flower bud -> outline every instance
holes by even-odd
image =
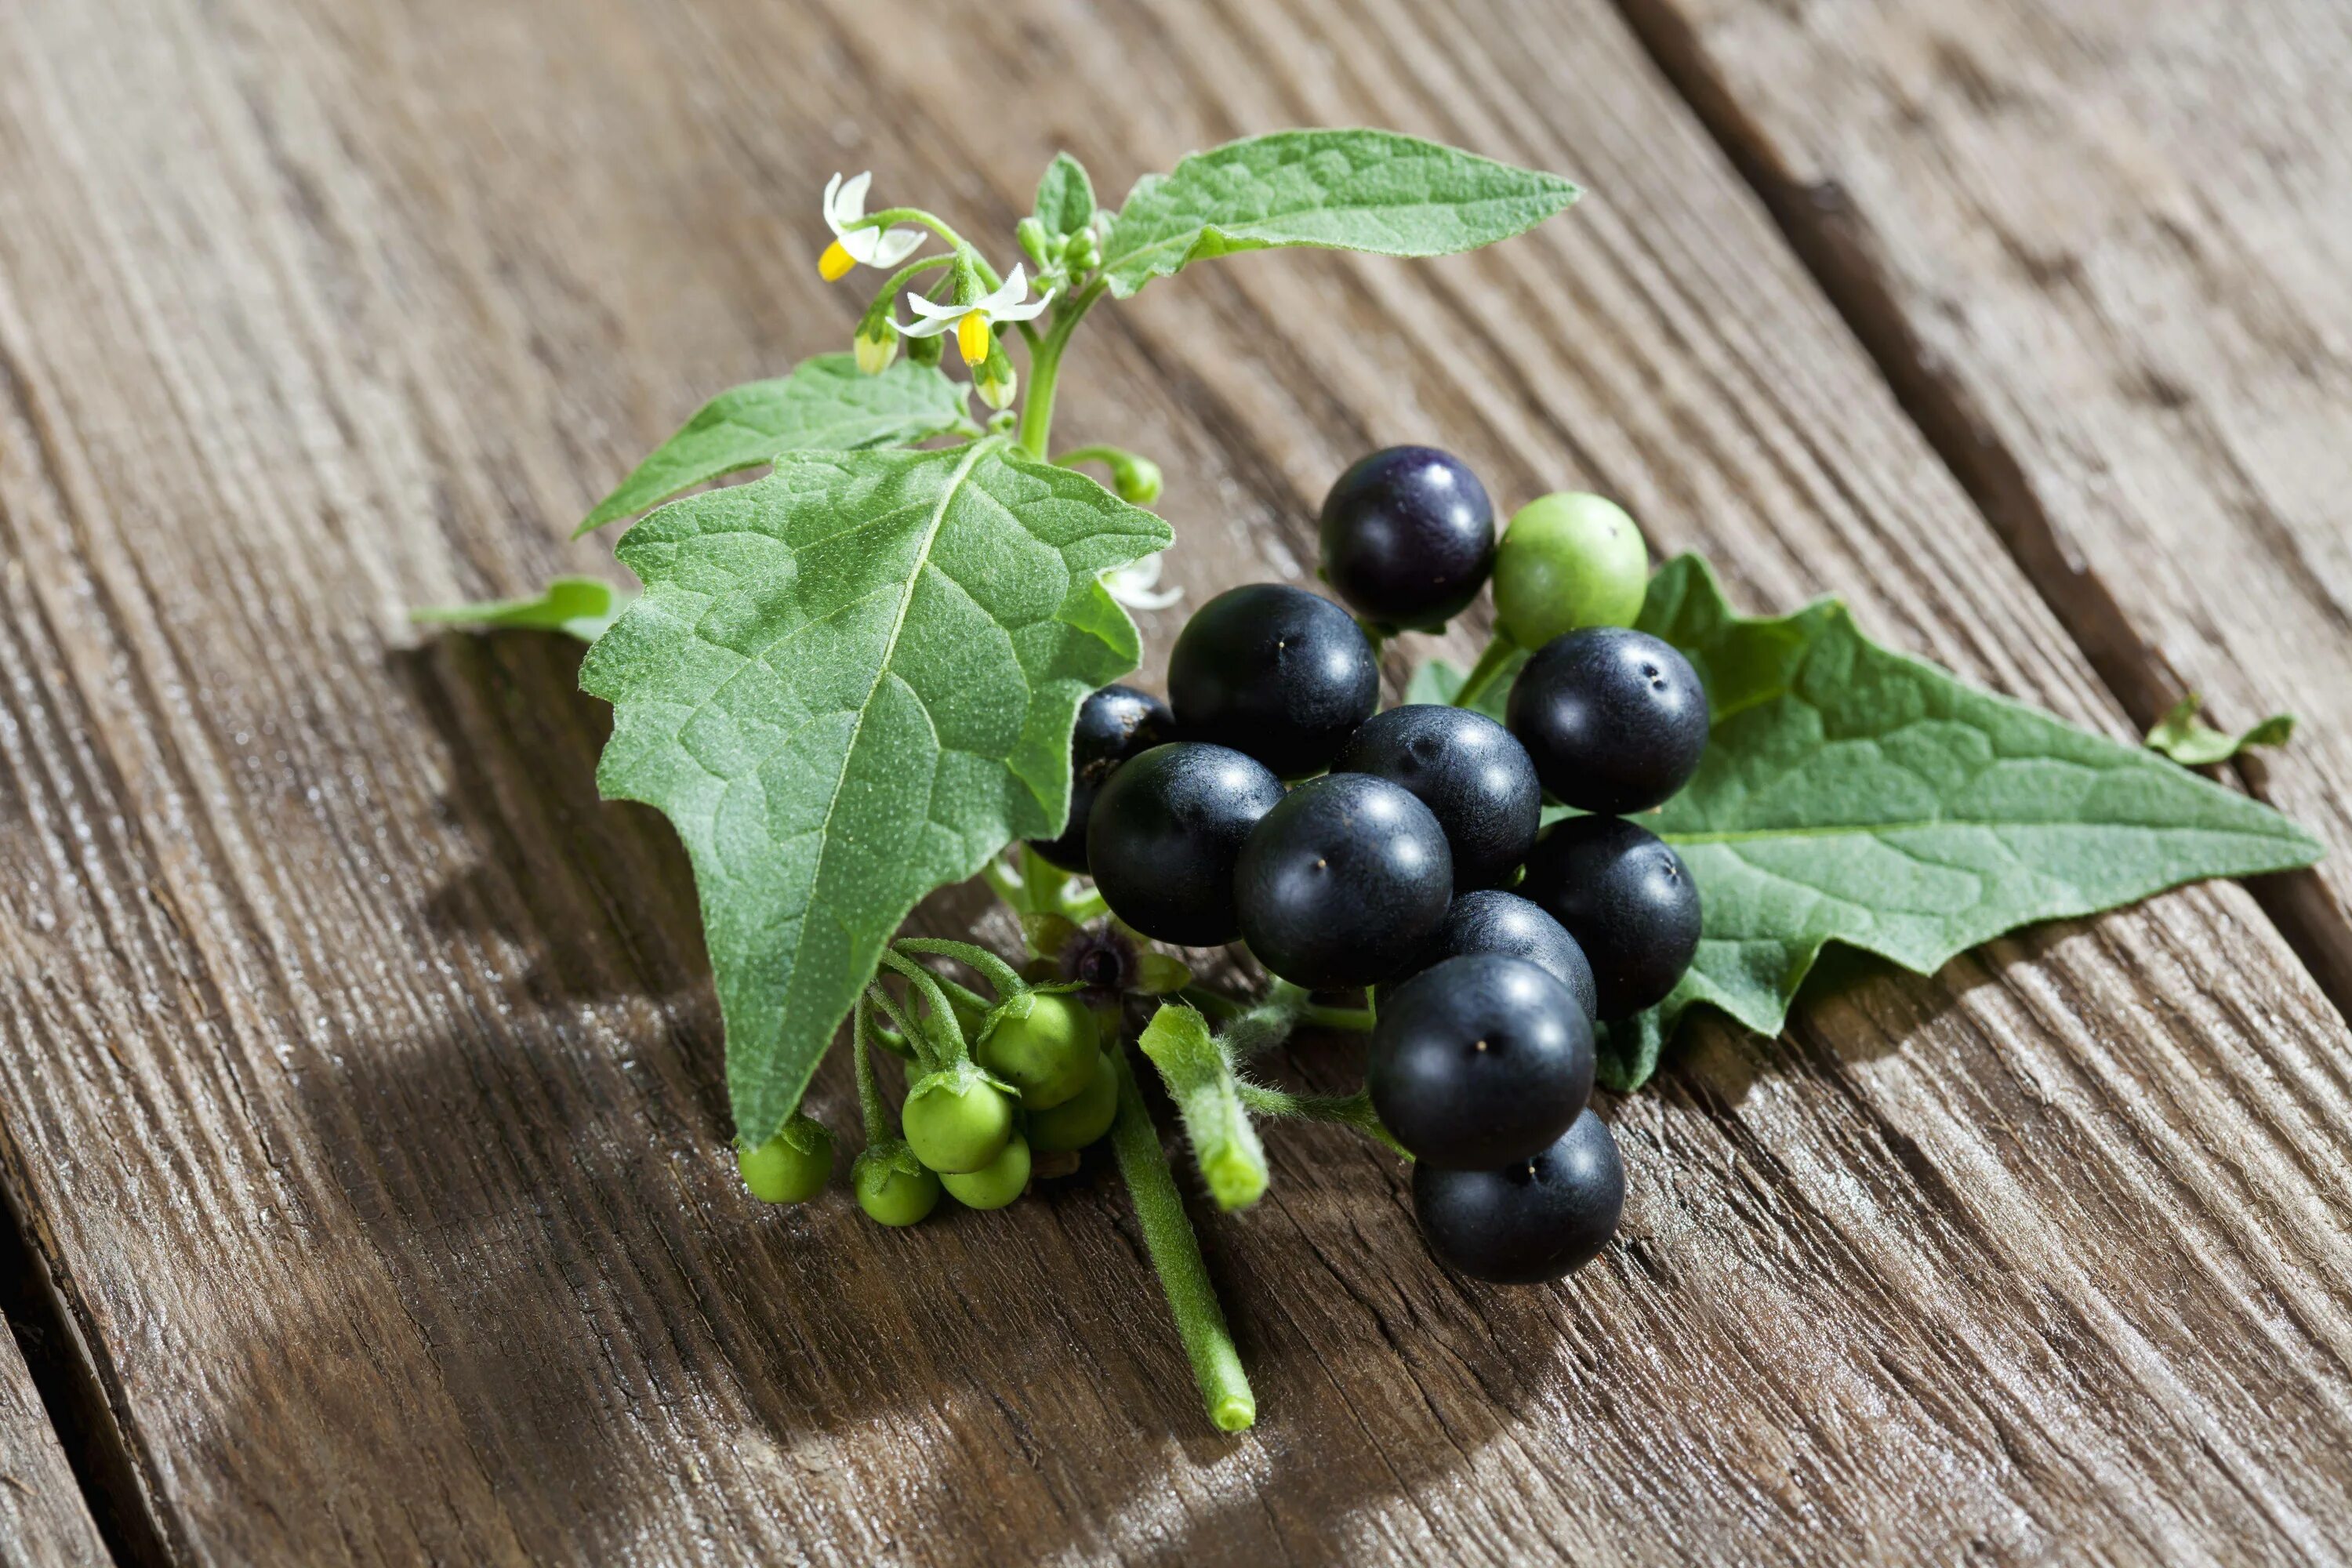
[[[1052,237],[1042,222],[1033,216],[1022,218],[1016,227],[1016,237],[1024,252],[1036,267],[1042,269],[1049,266]]]
[[[1100,248],[1098,240],[1091,227],[1077,231],[1069,237],[1063,247],[1063,259],[1069,272],[1074,275],[1091,270],[1100,261]]]
[[[858,369],[866,375],[879,375],[894,361],[898,352],[900,332],[886,310],[878,314],[871,312],[861,322],[853,342],[853,348]]]
[[[1017,393],[1018,378],[1001,344],[992,335],[987,353],[974,370],[974,384],[983,401],[993,409],[1003,410],[1011,405]]]
[[[1149,506],[1160,498],[1163,488],[1163,476],[1158,465],[1150,459],[1130,453],[1121,453],[1110,462],[1114,491],[1122,500],[1139,506]]]

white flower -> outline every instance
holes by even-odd
[[[899,330],[908,337],[930,337],[954,330],[960,354],[967,364],[977,364],[986,357],[994,323],[1026,321],[1039,315],[1054,299],[1053,288],[1033,301],[1024,301],[1028,287],[1024,267],[1017,263],[998,289],[967,304],[934,302],[913,291],[906,296],[908,305],[920,320],[910,325],[902,325]]]
[[[866,195],[872,177],[868,171],[845,181],[837,172],[826,185],[823,201],[824,219],[835,237],[820,258],[819,272],[828,281],[838,279],[857,264],[884,268],[894,268],[923,242],[923,232],[913,228],[852,228],[864,217]]]
[[[1150,611],[1162,610],[1175,604],[1184,595],[1181,586],[1160,589],[1157,587],[1163,570],[1162,552],[1155,552],[1124,566],[1105,572],[1099,580],[1115,599],[1128,607]]]

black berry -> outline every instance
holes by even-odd
[[[1623,1167],[1611,1132],[1596,1114],[1586,1109],[1558,1141],[1530,1159],[1492,1171],[1453,1170],[1418,1163],[1412,1178],[1416,1215],[1428,1247],[1442,1261],[1469,1277],[1498,1283],[1529,1284],[1559,1279],[1591,1260],[1612,1237],[1621,1215],[1624,1194]]]
[[[1226,747],[1178,742],[1149,749],[1120,766],[1098,792],[1087,828],[1087,859],[1098,889],[1116,915],[1145,936],[1181,945],[1211,946],[1232,942],[1239,933],[1233,895],[1234,866],[1251,829],[1283,796],[1282,784],[1261,763]]]
[[[1526,960],[1483,952],[1446,960],[1381,996],[1368,1060],[1367,1088],[1382,1123],[1420,1162],[1450,1168],[1493,1169],[1530,1158],[1549,1146],[1573,1121],[1589,1097],[1596,1064],[1591,1024],[1580,1003],[1555,976]]]
[[[1358,730],[1330,765],[1335,773],[1359,773],[1387,778],[1409,790],[1432,810],[1444,828],[1452,854],[1456,890],[1492,887],[1505,879],[1521,864],[1535,841],[1542,805],[1542,790],[1526,751],[1502,726],[1482,713],[1449,706],[1413,703],[1376,714]]]
[[[1242,848],[1234,891],[1242,933],[1255,957],[1275,974],[1312,990],[1378,984],[1399,971],[1430,937],[1449,904],[1454,876],[1445,835],[1430,809],[1401,785],[1363,773],[1336,773],[1302,784],[1264,816]]]
[[[1618,627],[1597,627],[1557,637],[1534,653],[1511,688],[1507,709],[1508,726],[1528,751],[1547,792],[1582,811],[1610,814],[1638,812],[1661,805],[1686,784],[1697,766],[1708,734],[1708,706],[1704,689],[1688,661],[1671,646],[1650,635]]]
[[[1597,990],[1597,1016],[1604,1021],[1627,1017],[1665,998],[1689,966],[1700,940],[1701,910],[1697,885],[1677,853],[1653,834],[1620,818],[1597,816],[1567,819],[1544,835],[1531,856],[1519,891],[1550,913],[1573,936],[1591,965]]]
[[[1253,755],[1286,780],[1321,771],[1376,706],[1380,674],[1370,643],[1353,618],[1337,604],[1301,589],[1282,584],[1252,584],[1220,594],[1195,612],[1171,648],[1168,684],[1172,707],[1187,738],[1231,747]]]
[[[1174,738],[1174,719],[1166,703],[1155,696],[1121,684],[1110,684],[1087,695],[1076,714],[1072,744],[1073,780],[1068,817],[1063,834],[1051,840],[1030,840],[1031,847],[1050,863],[1065,870],[1084,873],[1088,869],[1086,844],[1087,820],[1101,785],[1121,763],[1141,752]]]
[[[1566,985],[1590,1017],[1596,1015],[1597,996],[1591,967],[1578,942],[1556,919],[1530,900],[1511,892],[1485,889],[1458,896],[1412,963],[1412,973],[1453,957],[1483,952],[1524,959],[1548,971]]]
[[[1465,608],[1486,581],[1495,555],[1496,533],[1490,500],[1478,479],[1459,459],[1434,448],[1404,445],[1376,451],[1344,470],[1327,496],[1320,513],[1319,538],[1323,575],[1346,602],[1370,621],[1392,628],[1434,630]]]

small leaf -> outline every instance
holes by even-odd
[[[2292,713],[2273,714],[2234,737],[2208,724],[2200,717],[2201,695],[2190,691],[2148,731],[2144,744],[2181,764],[2193,767],[2211,766],[2226,762],[2246,748],[2282,745],[2291,738],[2297,721]]]
[[[727,1037],[728,1082],[740,1135],[761,1142],[795,1110],[807,1082],[898,923],[932,889],[972,876],[1010,840],[1058,833],[1068,810],[1072,726],[1084,696],[1137,666],[1139,637],[1098,575],[1168,544],[1166,525],[1075,471],[1035,463],[994,436],[950,450],[786,453],[766,479],[677,501],[630,529],[616,552],[646,584],[646,594],[589,653],[581,685],[614,704],[614,726],[597,773],[604,795],[650,804],[670,817],[692,861]]]
[[[1551,174],[1520,169],[1427,141],[1378,130],[1301,130],[1242,140],[1181,159],[1171,173],[1140,179],[1114,219],[1104,249],[1102,269],[1112,294],[1122,298],[1197,259],[1273,247],[1310,246],[1406,258],[1464,252],[1517,235],[1565,209],[1580,195],[1574,184]]]
[[[1714,705],[1710,741],[1694,782],[1645,823],[1678,849],[1702,890],[1703,934],[1695,963],[1654,1021],[1662,1040],[1691,1005],[1710,1004],[1758,1032],[1778,1033],[1796,991],[1826,943],[1839,942],[1930,973],[1960,952],[2028,922],[2104,911],[2188,881],[2305,867],[2323,852],[2315,837],[2269,807],[2179,768],[2147,751],[2079,730],[2043,711],[1967,685],[1945,670],[1869,642],[1840,602],[1826,599],[1784,617],[1737,617],[1704,563],[1684,555],[1654,577],[1639,624],[1689,656]],[[1655,1066],[1646,1020],[1612,1031],[1603,1057],[1612,1082],[1632,1088]]]
[[[415,624],[470,624],[504,627],[557,630],[593,644],[635,597],[599,579],[573,576],[553,578],[541,595],[532,597],[412,609],[409,619]]]
[[[955,430],[977,431],[966,416],[968,389],[932,368],[904,360],[871,377],[858,370],[854,354],[835,353],[805,360],[785,376],[741,384],[717,395],[640,465],[582,521],[573,537],[631,516],[719,477],[768,463],[784,452],[908,445]]]
[[[1093,217],[1097,204],[1090,181],[1081,163],[1066,152],[1057,153],[1040,181],[1034,215],[1050,236],[1066,237],[1085,228]]]
[[[1442,658],[1431,657],[1415,668],[1405,689],[1403,700],[1406,704],[1448,705],[1460,690],[1465,679],[1465,672]]]

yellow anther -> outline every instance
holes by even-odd
[[[956,325],[956,335],[959,350],[964,363],[969,365],[979,364],[988,353],[992,335],[989,321],[976,310],[964,315]]]
[[[855,265],[854,259],[839,240],[834,240],[820,256],[819,269],[822,278],[828,282],[837,280],[847,274]]]

